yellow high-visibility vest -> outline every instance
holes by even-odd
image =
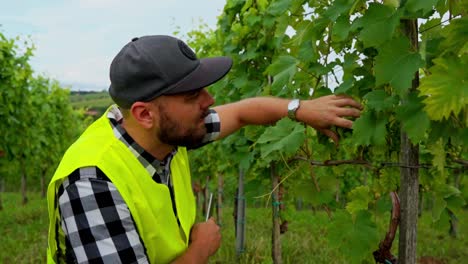
[[[115,137],[106,113],[90,126],[72,146],[66,152],[49,185],[47,195],[48,201],[49,223],[48,248],[48,263],[57,263],[57,236],[65,237],[60,227],[57,234],[55,228],[59,213],[55,206],[58,189],[64,179],[78,168],[92,166],[96,166],[100,168],[116,187],[126,203],[134,220],[140,236],[144,244],[150,263],[168,263],[182,254],[188,247],[191,228],[195,222],[196,206],[191,184],[191,179],[186,148],[179,147],[177,153],[173,158],[170,166],[175,198],[176,209],[180,224],[180,228],[174,213],[170,193],[166,185],[156,183],[134,155],[125,144]],[[62,253],[66,249],[62,248]]]

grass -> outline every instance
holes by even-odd
[[[39,193],[28,193],[29,203],[25,206],[21,206],[21,196],[17,193],[0,193],[4,208],[0,213],[0,263],[46,263],[46,254],[47,236],[48,222],[47,207],[45,199],[40,198]]]
[[[0,212],[0,263],[45,263],[48,220],[46,205],[46,201],[36,193],[29,193],[29,203],[22,207],[20,195],[16,193],[2,193],[1,197],[5,209]],[[332,249],[327,245],[326,232],[326,226],[329,221],[327,215],[320,212],[314,213],[310,211],[296,211],[291,213],[291,219],[288,230],[285,234],[281,235],[283,263],[347,263],[339,249]],[[267,208],[247,208],[246,231],[246,251],[238,258],[236,257],[234,227],[234,221],[232,215],[232,208],[226,207],[223,211],[223,220],[222,231],[223,239],[222,246],[209,263],[239,263],[244,264],[271,263],[271,211]],[[448,235],[448,226],[435,227],[429,214],[424,214],[418,224],[418,258],[423,256],[442,261],[426,263],[465,263],[468,258],[468,212],[464,211],[459,220],[459,238],[453,238]],[[394,243],[394,255],[397,251],[398,237]]]
[[[281,235],[282,245],[282,257],[284,263],[343,263],[344,259],[339,253],[325,246],[326,240],[324,233],[325,223],[329,220],[325,214],[318,214],[314,215],[309,211],[299,211],[294,213],[294,218],[288,226],[288,231]],[[246,244],[245,251],[236,262],[236,258],[234,228],[234,221],[231,215],[224,219],[225,223],[222,228],[223,241],[221,247],[211,261],[213,263],[272,263],[271,256],[271,225],[272,219],[271,210],[267,208],[247,208],[246,213]],[[230,214],[233,209],[228,209]],[[337,262],[329,261],[336,260]]]

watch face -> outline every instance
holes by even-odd
[[[293,99],[288,105],[288,117],[294,120],[296,120],[296,112],[299,107],[299,99]]]
[[[291,101],[288,106],[288,110],[294,111],[298,108],[299,104],[299,100],[295,99]]]
[[[299,105],[299,100],[293,100],[291,103],[291,108],[295,110]]]

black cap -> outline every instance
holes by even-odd
[[[200,89],[210,85],[218,81],[228,73],[232,65],[232,60],[228,57],[217,57],[198,59],[194,52],[181,40],[170,36],[158,35],[153,36],[146,36],[138,38],[133,38],[131,42],[125,45],[112,61],[110,68],[110,78],[111,84],[109,88],[110,95],[116,104],[124,108],[130,108],[133,103],[139,101],[149,101],[161,95],[168,95]]]

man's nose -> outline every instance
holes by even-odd
[[[201,107],[204,109],[209,107],[214,104],[215,101],[211,94],[204,88],[201,92]]]

